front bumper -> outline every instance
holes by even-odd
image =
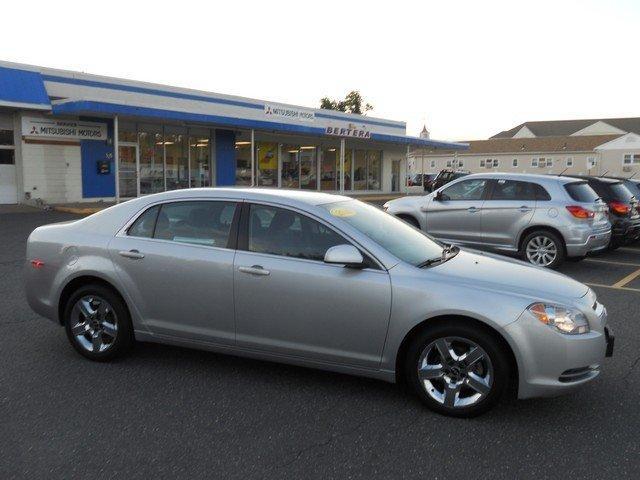
[[[569,335],[563,334],[541,323],[527,311],[516,321],[504,328],[505,332],[514,343],[519,370],[519,379],[518,398],[526,398],[554,396],[572,392],[598,376],[605,357],[613,354],[613,336],[610,329],[604,326],[607,312],[603,310],[603,314],[597,318],[590,318],[591,332],[579,335]]]

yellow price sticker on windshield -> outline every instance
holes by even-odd
[[[356,211],[347,208],[343,208],[337,207],[338,208],[333,208],[330,210],[330,214],[335,217],[350,217],[356,215]]]

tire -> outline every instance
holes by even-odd
[[[76,351],[88,359],[101,362],[110,360],[125,354],[132,346],[134,342],[133,328],[128,310],[121,297],[108,288],[98,284],[90,284],[81,287],[72,294],[65,306],[63,319],[68,339]]]
[[[509,358],[499,342],[488,331],[460,320],[435,325],[424,329],[414,340],[408,349],[405,361],[405,378],[418,396],[429,409],[444,415],[465,418],[475,417],[491,409],[502,397],[509,383],[510,367]],[[441,345],[445,345],[457,355],[463,357],[456,361],[451,353],[448,364],[442,362]],[[474,350],[481,356],[469,368],[464,361],[465,349],[467,354]],[[437,365],[446,367],[438,370]]]
[[[397,218],[399,218],[408,223],[414,227],[418,229],[420,229],[421,228],[418,221],[413,217],[406,215],[402,215]]]
[[[523,239],[520,253],[523,259],[533,265],[556,269],[564,262],[566,255],[564,241],[556,234],[547,230],[538,230],[530,233]],[[539,263],[536,263],[535,259],[540,259]]]

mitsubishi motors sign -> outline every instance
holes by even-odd
[[[49,118],[35,117],[22,117],[22,135],[26,137],[35,138],[42,138],[66,140],[107,140],[107,125],[103,123],[71,120],[61,120]]]
[[[268,117],[279,117],[285,119],[290,119],[308,122],[315,122],[315,111],[304,109],[273,104],[264,104],[264,115]]]

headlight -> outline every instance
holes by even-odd
[[[528,307],[528,311],[532,313],[539,321],[556,329],[561,333],[573,335],[587,333],[590,331],[587,319],[579,310],[558,305],[535,303]]]

